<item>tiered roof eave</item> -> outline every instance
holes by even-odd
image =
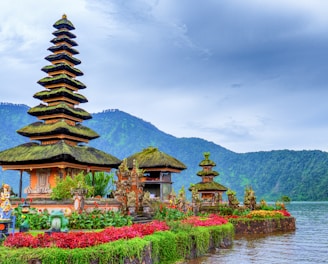
[[[65,134],[73,136],[81,137],[89,140],[94,139],[100,137],[97,133],[91,129],[80,124],[73,126],[69,124],[66,121],[62,120],[55,123],[46,124],[43,122],[36,122],[26,126],[16,131],[19,134],[28,137],[44,136],[48,135]]]
[[[28,168],[30,165],[30,168],[44,164],[59,163],[65,163],[76,164],[86,166],[92,166],[106,168],[118,168],[121,161],[117,158],[100,150],[83,145],[84,146],[74,146],[67,144],[62,140],[57,143],[52,145],[41,145],[35,142],[23,144],[7,150],[0,152],[0,157],[1,165],[4,169],[12,167],[20,168],[24,167]]]

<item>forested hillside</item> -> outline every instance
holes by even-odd
[[[243,154],[235,153],[211,142],[198,138],[177,138],[162,132],[148,122],[118,110],[107,110],[101,113],[93,114],[93,119],[84,122],[83,124],[95,130],[101,137],[91,141],[90,145],[107,152],[121,159],[129,156],[149,146],[154,146],[182,161],[189,168],[180,174],[173,174],[174,190],[178,191],[183,185],[187,189],[191,183],[197,183],[201,179],[195,174],[201,169],[198,165],[203,158],[203,152],[211,152],[210,158],[218,164],[215,168],[220,174],[218,181],[227,187],[236,191],[240,201],[243,201],[244,187],[251,186],[255,190],[258,200],[263,198],[273,201],[286,194],[293,200],[328,200],[328,153],[320,151],[293,151],[287,150],[247,153]],[[27,114],[28,107],[24,105],[0,104],[1,127],[0,151],[30,140],[19,135],[14,131],[37,120]],[[19,176],[18,172],[7,172],[0,172],[1,181],[13,185],[17,192]],[[27,186],[27,176],[24,176],[24,185]]]

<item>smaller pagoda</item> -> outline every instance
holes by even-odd
[[[201,161],[199,165],[202,169],[201,171],[197,172],[197,176],[201,177],[202,181],[196,184],[192,185],[189,189],[192,193],[193,204],[200,202],[202,206],[213,206],[218,204],[222,202],[222,194],[228,190],[226,187],[214,181],[214,177],[220,176],[218,172],[212,169],[217,165],[213,161],[209,159],[210,153],[205,151],[204,156],[204,160]]]

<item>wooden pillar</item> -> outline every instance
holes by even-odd
[[[19,198],[22,198],[22,178],[23,170],[20,170],[20,174],[19,189]]]

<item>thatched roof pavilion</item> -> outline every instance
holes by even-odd
[[[160,170],[174,172],[180,172],[187,168],[182,162],[171,156],[163,152],[158,150],[158,148],[152,147],[148,147],[139,152],[132,155],[127,158],[127,166],[132,169],[133,165],[133,161],[136,160],[138,163],[138,167],[147,171],[153,171]]]
[[[162,201],[168,200],[170,194],[172,190],[172,184],[171,173],[179,173],[183,170],[187,168],[182,162],[175,158],[161,151],[154,147],[148,147],[139,152],[132,155],[127,158],[127,165],[129,169],[133,168],[134,161],[137,161],[138,167],[144,171],[144,175],[143,180],[144,186],[143,190],[151,193],[153,197],[156,197]]]

